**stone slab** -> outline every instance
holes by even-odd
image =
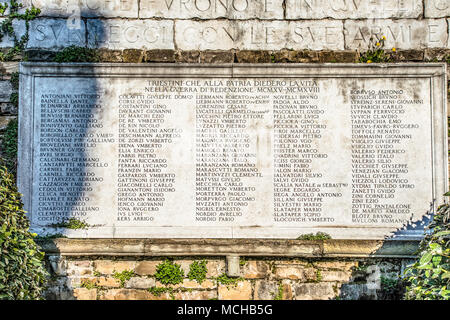
[[[85,17],[89,18],[93,17],[116,18],[114,17],[127,18],[138,18],[138,0],[74,0],[22,0],[25,9],[33,6],[42,10],[40,16],[49,17],[60,17],[72,19],[78,19],[81,17]]]
[[[283,0],[257,0],[253,1],[239,0],[230,0],[226,1],[220,0],[175,0],[171,1],[159,0],[141,0],[140,5],[139,18],[189,19],[195,18],[204,19],[214,19],[218,18],[237,19],[283,19],[284,15],[283,4]]]
[[[167,20],[122,20],[118,19],[98,20],[88,20],[87,24],[88,34],[88,46],[95,48],[120,49],[174,49],[173,36],[173,21]]]
[[[367,49],[370,42],[370,38],[379,39],[383,36],[386,36],[385,49],[389,50],[393,48],[402,49],[415,49],[438,48],[443,48],[447,47],[448,36],[447,29],[447,23],[445,19],[428,19],[420,20],[400,19],[396,20],[384,19],[375,19],[371,20],[347,20],[344,22],[345,42],[345,48],[350,50],[359,49]]]
[[[232,49],[249,50],[277,50],[286,49],[301,50],[305,49],[316,50],[344,50],[343,24],[341,21],[332,20],[316,21],[297,21],[293,22],[283,21],[261,21],[257,20],[239,21],[220,20],[218,21],[203,21],[177,20],[175,23],[175,40],[177,47],[182,50],[228,50]]]
[[[286,19],[322,19],[326,18],[341,19],[360,19],[383,18],[419,18],[423,13],[423,4],[422,0],[369,0],[353,1],[341,0],[337,1],[333,0],[286,0]]]
[[[435,199],[434,206],[443,203],[448,181],[446,82],[446,63],[373,65],[351,64],[166,65],[162,64],[77,64],[21,63],[18,184],[34,230],[42,234],[50,232],[63,233],[69,237],[94,238],[277,238],[295,239],[305,233],[327,232],[335,239],[420,239],[429,220],[430,203]],[[56,225],[74,217],[89,224],[86,229],[69,229]]]
[[[80,20],[78,25],[72,25],[70,20],[66,19],[54,19],[41,18],[30,21],[29,40],[27,44],[27,49],[31,49],[35,48],[42,49],[51,49],[55,50],[70,46],[80,46],[82,47],[86,45],[86,29],[84,21]]]
[[[428,18],[434,18],[449,17],[450,15],[450,2],[446,0],[426,0],[425,3],[425,17]]]
[[[13,23],[13,27],[15,31],[15,35],[19,41],[23,35],[24,37],[26,30],[25,23],[24,21],[20,21],[14,20]],[[9,48],[14,47],[14,38],[8,35],[4,35],[2,40],[0,42],[0,48]],[[5,18],[0,18],[0,24],[7,19]]]
[[[231,254],[242,256],[307,257],[361,257],[396,258],[415,257],[420,241],[388,240],[318,240],[306,241],[302,240],[240,239],[66,239],[62,238],[49,240],[39,240],[39,245],[48,254],[57,254],[63,256],[156,256],[164,257],[169,256],[227,256]],[[135,271],[139,274],[154,274],[159,261],[142,273],[139,273],[138,264]],[[223,274],[225,266],[222,266],[214,277]],[[130,269],[130,265],[125,265],[123,269]]]

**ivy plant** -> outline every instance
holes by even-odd
[[[0,299],[13,300],[35,300],[40,299],[44,290],[48,278],[48,274],[44,266],[43,261],[44,253],[40,252],[34,240],[35,234],[29,231],[29,221],[25,214],[21,200],[21,196],[16,187],[13,175],[9,173],[6,167],[0,167]]]
[[[14,43],[13,47],[4,52],[0,52],[0,61],[9,61],[16,55],[22,53],[25,48],[29,38],[29,30],[30,26],[29,22],[37,18],[41,12],[39,8],[32,7],[25,10],[25,13],[20,13],[20,10],[23,6],[23,4],[15,0],[10,0],[9,3],[0,4],[0,13],[4,14],[9,7],[9,13],[5,19],[0,24],[0,42],[6,36],[10,37]],[[19,22],[24,20],[25,26],[25,33],[19,38],[14,27],[14,22]]]
[[[449,204],[444,204],[438,208],[433,220],[427,228],[429,232],[421,242],[419,248],[419,259],[405,269],[404,276],[407,283],[405,298],[407,300],[450,300],[450,208]],[[446,193],[447,197],[450,193]]]

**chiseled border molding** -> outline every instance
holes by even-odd
[[[333,257],[376,258],[414,258],[420,242],[412,240],[403,241],[395,240],[298,240],[272,239],[70,239],[61,238],[48,240],[38,240],[42,250],[51,255],[72,256],[249,256],[294,257],[327,258]]]

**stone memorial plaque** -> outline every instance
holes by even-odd
[[[80,64],[22,63],[20,69],[21,75],[19,131],[19,187],[34,230],[41,233],[62,232],[70,237],[119,238],[295,238],[303,234],[322,231],[337,239],[418,238],[430,217],[428,212],[443,201],[448,182],[447,145],[446,64],[403,64],[381,65],[343,64],[178,65]],[[87,223],[86,229],[61,228],[70,218]]]

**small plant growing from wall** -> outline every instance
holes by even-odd
[[[430,233],[421,241],[419,249],[419,260],[407,267],[404,274],[407,283],[405,298],[407,300],[450,300],[450,204],[444,204],[438,208],[432,222],[428,227]],[[444,195],[450,195],[450,192]]]
[[[372,36],[369,41],[369,49],[361,55],[359,61],[363,63],[386,63],[391,61],[391,55],[386,53],[385,49],[385,45],[386,37],[382,35],[378,40],[376,37]],[[394,54],[396,52],[396,48],[392,48],[391,50]]]
[[[190,265],[190,269],[188,275],[187,273],[187,277],[191,280],[195,280],[200,284],[206,279],[207,269],[206,264],[207,264],[206,260],[201,260],[203,261],[195,261]]]
[[[63,63],[74,62],[99,62],[100,59],[96,50],[94,49],[83,47],[71,46],[61,50],[61,51],[57,52],[53,62]]]
[[[35,300],[40,299],[45,287],[48,278],[48,274],[43,265],[43,260],[44,254],[40,252],[34,241],[36,235],[29,231],[29,221],[25,214],[21,200],[21,196],[15,185],[13,176],[8,171],[5,167],[0,167],[0,299],[13,300]]]
[[[18,120],[13,118],[8,124],[4,132],[2,142],[0,146],[2,153],[4,163],[9,172],[13,175],[17,174],[16,173],[17,159],[17,150],[18,128]]]
[[[29,37],[29,29],[30,27],[29,22],[35,19],[41,13],[40,9],[33,7],[25,9],[25,13],[18,13],[23,6],[23,4],[14,0],[10,0],[9,3],[0,4],[0,15],[3,15],[9,7],[9,13],[5,20],[4,19],[0,25],[0,41],[2,41],[4,37],[9,36],[13,41],[13,47],[4,52],[0,52],[0,61],[8,61],[14,58],[16,55],[21,54],[26,47]],[[19,38],[14,27],[14,22],[20,23],[20,21],[24,21],[25,25],[25,33]]]
[[[156,267],[156,271],[155,278],[160,282],[165,285],[170,284],[174,285],[183,282],[184,275],[184,271],[182,270],[180,265],[173,262],[167,259]]]

